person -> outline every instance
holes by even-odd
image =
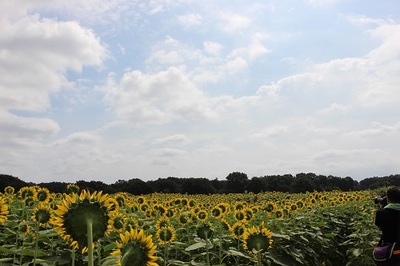
[[[396,187],[388,188],[386,195],[387,199],[387,205],[382,207],[376,211],[375,220],[375,225],[379,227],[381,231],[381,237],[379,242],[378,247],[384,246],[385,244],[399,242],[400,244],[400,189]],[[388,261],[381,263],[376,262],[376,265],[395,265],[400,266],[400,254],[394,256]]]

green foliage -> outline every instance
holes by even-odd
[[[312,266],[361,265],[365,266],[374,265],[371,254],[373,248],[378,241],[380,233],[374,222],[375,206],[372,199],[381,192],[377,191],[343,192],[335,191],[329,192],[295,193],[245,193],[217,195],[190,195],[157,193],[146,196],[135,196],[127,193],[118,211],[125,219],[137,221],[139,229],[144,230],[147,235],[152,237],[157,246],[156,254],[159,258],[159,265],[221,265],[303,265]],[[9,195],[1,194],[8,209],[7,218],[0,226],[0,265],[33,265],[35,260],[36,265],[70,265],[73,260],[76,265],[84,265],[87,261],[87,254],[83,254],[79,251],[73,252],[72,248],[57,233],[51,224],[40,226],[31,218],[34,208],[39,204],[35,201],[24,201],[17,194]],[[245,250],[243,236],[236,237],[232,233],[232,225],[239,223],[234,211],[245,210],[253,212],[241,224],[245,230],[262,225],[272,232],[271,250],[261,252]],[[101,237],[96,244],[94,257],[97,265],[115,265],[115,258],[110,253],[118,247],[115,241],[119,238],[120,231],[113,231],[106,237]],[[156,207],[174,215],[169,216],[166,223],[173,227],[177,238],[167,244],[156,243],[157,220],[166,217],[157,212]],[[62,200],[63,195],[54,194],[48,204],[55,208],[57,200]],[[210,210],[217,206],[224,214],[220,217],[214,217]],[[209,214],[203,222],[198,215],[202,210]],[[187,222],[182,224],[179,219],[179,215],[187,215]],[[273,211],[282,211],[283,215],[278,217]],[[24,232],[23,225],[27,225],[30,230]],[[111,200],[116,195],[109,195]]]

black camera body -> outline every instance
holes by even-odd
[[[374,198],[374,203],[377,204],[384,206],[386,206],[388,204],[387,200],[387,196],[382,196],[384,197],[378,197]]]

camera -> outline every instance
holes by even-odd
[[[386,206],[388,204],[387,200],[387,196],[382,196],[384,197],[377,197],[373,199],[375,204],[380,204],[378,205]]]

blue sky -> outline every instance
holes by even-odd
[[[161,177],[203,177],[223,180],[230,172],[239,171],[254,176],[307,172],[344,177],[349,176],[356,180],[400,173],[400,88],[400,3],[396,0],[377,1],[361,0],[231,1],[204,1],[60,0],[21,1],[4,0],[0,12],[0,152],[0,172],[35,182],[94,180],[112,183],[120,179],[140,178],[144,180],[154,180]]]

